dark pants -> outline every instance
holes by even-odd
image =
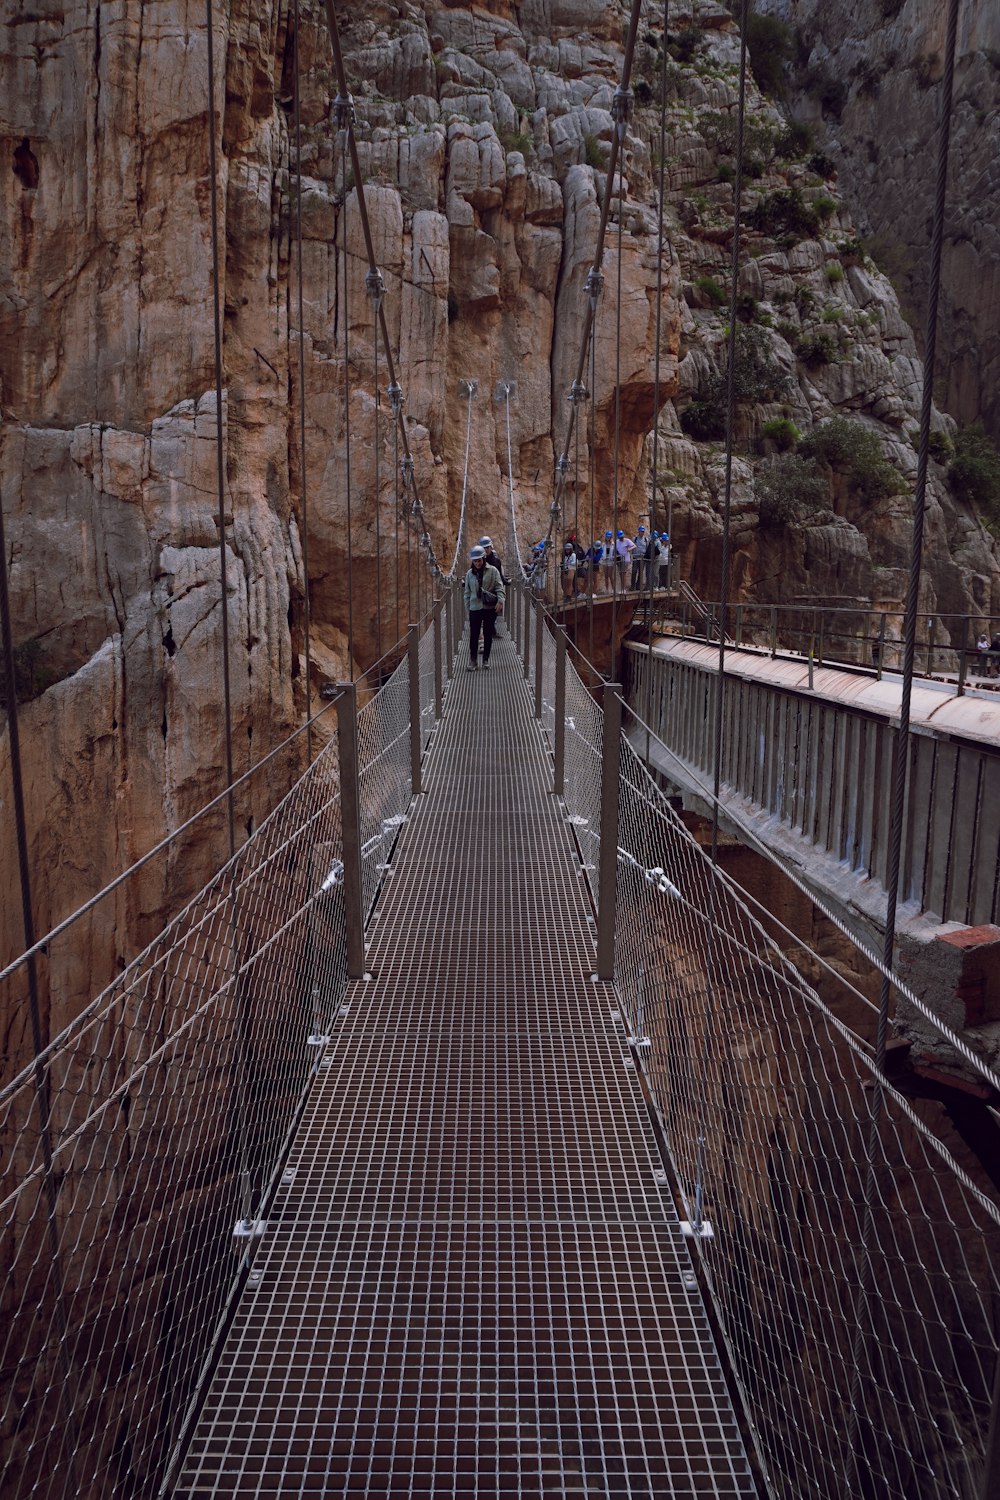
[[[647,558],[632,558],[631,588],[634,592],[641,587],[648,588],[649,582],[648,564]]]
[[[481,608],[470,610],[469,614],[470,630],[470,660],[474,665],[477,659],[480,631],[482,631],[483,643],[483,661],[488,661],[491,651],[496,625],[496,612],[491,609]]]

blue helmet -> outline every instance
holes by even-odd
[[[605,539],[612,539],[612,534],[611,530],[606,530],[605,534]]]
[[[639,533],[644,533],[645,529],[644,525],[640,524],[637,529]]]
[[[617,538],[622,539],[624,536],[624,531],[620,529],[617,532]]]

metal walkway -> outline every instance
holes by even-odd
[[[313,1093],[174,1494],[180,1496],[484,1495],[751,1496],[756,1493],[610,987],[593,982],[594,942],[574,848],[549,787],[551,774],[512,643],[498,640],[489,673],[466,674],[463,654],[425,770],[425,791],[406,829],[372,933],[369,982],[354,984]]]

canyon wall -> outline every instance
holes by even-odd
[[[206,17],[182,6],[80,2],[26,15],[5,30],[0,145],[8,185],[0,216],[3,512],[21,690],[36,928],[43,932],[221,790],[225,780],[209,127],[216,131],[223,386],[223,472],[234,770],[246,772],[303,716],[303,542],[307,542],[315,690],[374,659],[429,601],[401,497],[383,351],[376,357],[358,189],[333,114],[336,85],[322,9],[300,7],[301,152],[294,141],[294,37],[288,5],[234,3],[215,11],[216,92],[209,111]],[[560,526],[604,530],[617,506],[622,524],[669,518],[683,571],[706,596],[718,592],[723,464],[718,434],[699,432],[689,409],[711,404],[724,363],[732,209],[731,139],[740,42],[727,7],[697,0],[663,32],[659,13],[643,18],[633,74],[635,101],[616,181],[606,181],[626,11],[611,0],[534,0],[524,7],[448,8],[427,2],[341,10],[360,164],[417,483],[437,558],[451,566],[464,488],[469,381],[477,382],[469,441],[467,537],[487,528],[511,549],[506,480],[511,467],[521,551],[549,528],[554,461],[564,442],[601,203],[612,194],[589,401],[571,449]],[[738,598],[901,604],[921,366],[891,285],[863,251],[835,183],[751,83],[750,119],[757,162],[744,199],[746,230],[740,305],[752,378],[740,398],[734,490],[734,581]],[[848,416],[871,435],[897,480],[875,499],[832,468],[827,505],[764,522],[758,479],[775,420],[804,434],[833,415]],[[97,981],[116,970],[227,852],[220,820],[190,833],[181,858],[95,920],[77,966]],[[1000,608],[993,544],[973,514],[952,500],[942,466],[932,472],[924,606],[987,615]],[[6,741],[0,747],[1,958],[21,948]],[[270,772],[254,781],[236,819],[241,840],[287,783]],[[664,243],[658,248],[659,108],[666,78]],[[661,403],[655,497],[649,487],[657,365]],[[299,329],[297,190],[301,180],[303,318]],[[73,1010],[69,998],[53,1001],[52,1030]],[[512,385],[509,455],[503,383]],[[299,450],[299,401],[305,409],[305,466]]]
[[[797,65],[793,72],[791,103],[797,115],[816,121],[839,169],[839,186],[863,233],[869,236],[903,296],[907,312],[922,342],[926,310],[930,226],[935,187],[939,84],[943,73],[948,7],[937,0],[885,0],[876,6],[859,0],[762,0],[757,9],[777,16],[794,28]],[[1000,441],[1000,9],[990,0],[964,0],[959,7],[956,66],[938,346],[941,374],[939,389],[943,405],[962,424],[979,420]]]

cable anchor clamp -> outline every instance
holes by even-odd
[[[348,130],[354,125],[356,118],[356,112],[352,95],[343,96],[338,93],[333,102],[333,110],[335,123],[338,130]]]
[[[386,291],[384,280],[380,269],[376,267],[369,270],[365,278],[365,286],[373,305],[374,310],[377,315],[381,307]]]
[[[590,393],[586,385],[574,378],[567,398],[570,403],[576,405],[584,402],[589,399]]]
[[[404,398],[402,389],[398,383],[392,382],[387,388],[387,398],[394,416],[398,418],[402,409]]]
[[[555,466],[557,474],[561,477],[565,476],[569,469],[569,461],[567,455],[563,452],[556,461]]]
[[[596,312],[598,302],[604,288],[605,280],[602,271],[592,267],[586,279],[585,286],[590,302],[592,310]]]
[[[414,461],[412,455],[408,454],[404,454],[400,461],[400,468],[405,482],[409,482],[413,480],[414,466]],[[415,501],[416,506],[419,502]]]
[[[459,381],[460,393],[466,399],[470,401],[475,397],[478,391],[479,382],[478,379],[464,379]]]
[[[627,128],[632,116],[634,101],[634,96],[631,90],[623,90],[620,85],[615,91],[612,101],[611,112],[619,142],[624,143]]]

